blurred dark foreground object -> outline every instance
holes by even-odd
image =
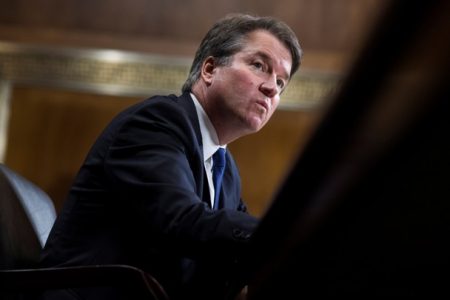
[[[330,105],[323,119],[276,195],[253,238],[248,257],[249,263],[243,267],[243,282],[250,281],[248,299],[298,299],[302,297],[341,296],[419,296],[450,295],[448,287],[450,262],[450,141],[450,1],[401,1],[390,2]]]

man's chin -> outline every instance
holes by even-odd
[[[250,133],[255,133],[262,129],[265,124],[262,120],[258,119],[256,120],[252,120],[249,125],[249,130],[252,132]]]

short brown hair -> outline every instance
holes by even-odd
[[[182,88],[182,92],[186,92],[191,91],[193,84],[199,79],[201,66],[203,62],[207,57],[211,56],[217,59],[218,65],[225,65],[229,62],[229,58],[239,51],[244,47],[246,38],[249,33],[259,29],[266,30],[272,34],[282,42],[290,51],[292,58],[292,63],[290,77],[299,69],[302,51],[297,38],[295,34],[288,25],[283,22],[271,17],[260,17],[244,14],[232,14],[218,21],[207,33],[203,39],[196,53],[187,79]]]

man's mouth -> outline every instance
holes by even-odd
[[[269,107],[267,102],[263,100],[258,100],[256,103],[260,106],[261,106],[266,110],[264,111],[269,111]]]

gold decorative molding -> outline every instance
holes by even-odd
[[[7,138],[7,134],[9,117],[10,109],[9,103],[10,95],[10,84],[6,81],[2,81],[0,77],[0,162],[4,162],[5,152],[6,154]]]
[[[115,50],[101,49],[80,49],[18,44],[19,43],[0,42],[0,79],[12,82],[60,87],[74,90],[122,96],[140,96],[145,97],[156,94],[169,93],[179,94],[181,87],[186,79],[192,59]],[[321,74],[313,71],[300,69],[298,73],[294,76],[282,97],[280,108],[307,108],[313,106],[329,95],[336,87],[339,77],[333,74]]]

